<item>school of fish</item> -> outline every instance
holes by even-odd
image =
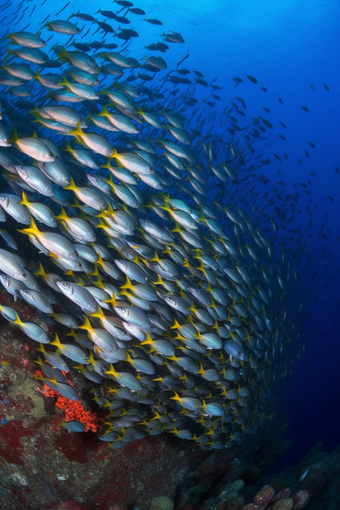
[[[285,216],[263,214],[255,205],[251,182],[255,171],[253,142],[272,124],[261,116],[253,124],[251,137],[238,127],[236,115],[242,116],[246,106],[242,97],[228,106],[228,142],[212,132],[201,135],[205,123],[214,124],[213,101],[200,105],[194,94],[197,86],[208,87],[213,100],[218,101],[219,86],[205,81],[201,72],[179,68],[169,71],[165,59],[151,52],[167,52],[173,44],[184,44],[183,35],[169,30],[145,50],[149,53],[142,62],[130,55],[128,42],[139,33],[126,27],[130,22],[128,16],[146,16],[145,12],[126,0],[114,1],[120,12],[74,13],[67,18],[46,19],[40,27],[27,26],[25,30],[8,32],[2,50],[0,80],[0,213],[1,229],[0,282],[14,298],[26,301],[45,322],[40,324],[24,321],[13,307],[0,305],[2,316],[36,342],[45,385],[71,400],[80,398],[61,372],[76,371],[93,383],[92,397],[107,413],[100,438],[116,449],[135,439],[167,432],[200,445],[206,449],[227,447],[247,434],[255,434],[260,426],[275,415],[277,390],[302,348],[298,326],[302,309],[296,289],[302,245],[297,238],[294,259],[287,257],[279,236],[280,222],[285,223]],[[70,430],[82,432],[84,425],[75,421],[63,424]],[[58,333],[51,339],[42,325],[54,324]],[[101,41],[85,42],[97,32],[103,36]],[[157,27],[163,23],[150,17],[144,21]],[[52,46],[51,38],[63,38]],[[257,79],[246,75],[254,85]],[[237,86],[243,79],[234,78]]]

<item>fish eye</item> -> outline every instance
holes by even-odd
[[[27,276],[25,272],[22,272],[21,275],[22,278],[26,278],[26,276]]]
[[[49,154],[50,157],[53,157],[53,153],[51,151]]]

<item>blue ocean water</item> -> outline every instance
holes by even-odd
[[[280,465],[297,463],[317,440],[322,440],[329,452],[339,441],[338,421],[340,333],[339,321],[340,247],[339,173],[334,167],[340,168],[339,133],[339,113],[340,101],[339,88],[340,6],[335,1],[230,1],[214,0],[157,2],[145,0],[134,5],[144,9],[149,17],[161,18],[165,29],[182,33],[186,44],[171,45],[171,50],[164,57],[170,70],[189,53],[183,66],[200,71],[207,82],[213,82],[222,87],[217,93],[222,100],[215,102],[216,122],[208,121],[198,126],[203,135],[209,132],[222,136],[226,145],[231,143],[231,136],[226,131],[226,119],[222,113],[229,101],[239,97],[243,98],[247,106],[244,125],[261,115],[273,123],[273,129],[266,132],[267,140],[261,142],[261,150],[256,148],[254,159],[261,154],[260,160],[270,159],[271,164],[260,169],[273,188],[283,180],[286,194],[299,192],[299,200],[284,240],[288,250],[291,235],[300,236],[304,249],[299,279],[298,300],[302,300],[304,312],[300,341],[306,346],[300,361],[293,366],[287,389],[281,390],[280,403],[290,425],[288,435],[294,445]],[[129,27],[137,30],[140,36],[129,43],[129,54],[141,59],[145,53],[144,45],[158,41],[163,29],[143,22],[136,17]],[[64,6],[47,0],[15,24],[15,30],[23,29],[29,22],[32,32],[51,12],[56,12]],[[93,14],[99,9],[112,9],[115,3],[85,0],[87,2],[71,2],[61,16],[64,20],[73,12],[80,10]],[[205,104],[212,90],[196,86],[195,95],[209,116],[212,112]],[[266,202],[262,198],[269,186],[259,182],[258,210],[266,210]],[[275,206],[289,212],[290,205],[276,198]],[[311,195],[307,195],[299,184],[308,182]],[[20,3],[15,1],[5,13],[15,12]],[[52,41],[66,41],[67,37],[56,34]],[[257,85],[248,80],[244,73],[257,78]],[[232,79],[236,76],[244,81],[236,87]],[[33,10],[34,2],[28,2],[28,14]],[[280,138],[277,133],[285,135],[286,141]],[[8,27],[2,26],[1,31],[5,33]],[[263,107],[270,109],[270,113],[264,112]],[[280,155],[281,162],[272,154]],[[300,106],[309,108],[307,113]],[[191,117],[189,108],[185,114]],[[279,122],[286,124],[285,130]]]

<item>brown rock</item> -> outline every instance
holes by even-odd
[[[286,488],[282,490],[277,494],[276,494],[273,500],[274,501],[285,499],[289,497],[291,493],[291,492],[290,488]]]
[[[293,499],[289,498],[287,499],[283,499],[276,501],[272,507],[271,506],[271,510],[291,510],[293,507]]]
[[[295,494],[294,498],[293,499],[293,510],[300,510],[306,506],[310,498],[308,492],[304,490],[302,490]]]
[[[266,485],[255,495],[254,500],[253,499],[254,504],[262,506],[263,505],[267,505],[273,500],[275,493],[273,488],[268,485]]]

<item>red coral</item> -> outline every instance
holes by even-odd
[[[83,404],[79,401],[74,401],[66,398],[62,396],[53,390],[49,390],[54,392],[55,396],[57,396],[57,400],[55,406],[65,410],[65,421],[77,420],[82,423],[85,427],[84,432],[91,430],[95,433],[99,427],[97,414],[84,409]]]
[[[48,397],[56,398],[55,407],[65,410],[65,422],[75,420],[81,422],[85,427],[84,432],[91,430],[92,432],[96,432],[100,426],[98,422],[98,417],[96,413],[89,411],[85,410],[81,401],[75,401],[68,399],[46,385],[45,384],[43,390],[38,389],[41,393]],[[41,375],[41,371],[37,370],[36,372],[36,376]]]

